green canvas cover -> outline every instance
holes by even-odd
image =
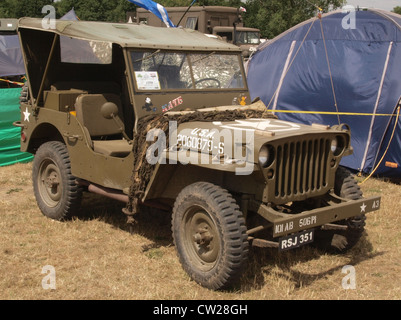
[[[21,88],[12,88],[8,89],[0,89],[0,166],[10,165],[19,162],[30,162],[34,157],[28,153],[24,153],[20,151],[20,135],[21,129],[12,125],[14,121],[20,120],[19,100]]]
[[[230,51],[237,52],[241,50],[236,46],[228,43],[222,40],[213,39],[200,32],[191,29],[177,28],[164,28],[124,23],[114,23],[91,21],[72,21],[56,20],[55,29],[44,28],[42,24],[42,19],[36,18],[21,18],[18,25],[18,29],[20,33],[26,29],[30,29],[56,33],[59,35],[83,40],[107,42],[118,44],[122,47],[182,50],[201,50]]]

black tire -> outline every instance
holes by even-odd
[[[341,225],[345,225],[349,228],[345,230],[317,230],[315,238],[315,242],[317,246],[329,252],[340,253],[344,253],[356,245],[361,237],[364,231],[366,217],[364,214],[346,220],[342,220],[335,223]],[[335,194],[343,198],[355,200],[361,199],[363,196],[362,192],[354,177],[351,172],[343,167],[338,167],[336,174],[336,178],[334,190]]]
[[[227,191],[218,186],[204,182],[198,182],[184,188],[177,197],[173,210],[172,223],[172,230],[176,251],[183,268],[192,279],[204,287],[216,290],[228,288],[239,278],[248,258],[248,243],[245,222],[243,215],[235,201]]]
[[[74,176],[72,176],[70,162],[67,148],[64,143],[56,141],[53,141],[42,144],[36,152],[33,162],[33,167],[32,172],[34,192],[38,206],[44,215],[52,219],[59,220],[64,220],[72,217],[78,210],[80,206],[82,195],[82,188],[76,185]]]

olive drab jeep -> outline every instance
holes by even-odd
[[[135,215],[145,206],[161,208],[172,214],[172,233],[178,257],[183,267],[193,280],[206,287],[216,289],[228,288],[241,274],[246,264],[250,246],[269,247],[286,250],[313,243],[326,248],[343,251],[352,247],[360,238],[365,226],[365,214],[380,209],[380,197],[364,198],[351,173],[340,165],[341,158],[352,153],[349,127],[345,124],[331,127],[318,124],[309,126],[282,121],[266,110],[266,106],[258,99],[250,100],[240,49],[223,41],[212,39],[196,31],[180,28],[159,28],[143,25],[74,21],[57,21],[54,29],[43,28],[41,19],[21,18],[18,28],[28,80],[21,94],[21,120],[14,123],[21,128],[21,150],[34,154],[33,169],[33,187],[38,206],[45,216],[58,220],[67,219],[77,213],[83,192],[94,192],[122,201],[128,224],[135,222]]]

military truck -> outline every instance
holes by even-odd
[[[229,43],[233,43],[240,47],[245,58],[248,58],[260,43],[260,29],[245,27],[243,23],[239,8],[220,6],[193,6],[191,7],[165,7],[171,20],[174,24],[202,32],[206,34],[214,35],[220,37]],[[136,22],[159,27],[165,27],[165,25],[157,16],[143,8],[138,8],[136,12]]]
[[[270,113],[258,98],[250,100],[240,49],[221,40],[212,39],[197,31],[179,28],[160,28],[144,25],[76,21],[57,21],[55,30],[44,28],[40,19],[22,18],[19,22],[18,32],[21,40],[28,80],[21,97],[21,120],[14,123],[21,128],[21,150],[34,154],[32,173],[34,193],[40,210],[47,217],[62,221],[77,214],[83,192],[94,192],[123,202],[128,224],[135,223],[141,208],[156,207],[171,215],[172,233],[178,257],[183,267],[193,280],[208,288],[221,289],[231,286],[244,271],[251,246],[270,247],[285,250],[313,243],[329,249],[347,250],[357,242],[364,230],[365,214],[380,209],[380,197],[363,198],[359,187],[350,172],[339,165],[342,157],[352,153],[349,127],[345,124],[331,127],[319,124],[309,126],[282,121]]]
[[[16,19],[9,19],[4,18],[0,19],[0,34],[13,34],[16,32],[18,20]]]

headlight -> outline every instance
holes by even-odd
[[[331,145],[331,149],[332,153],[336,156],[339,156],[344,150],[345,145],[344,140],[344,138],[340,136],[337,136],[332,140]]]
[[[331,150],[334,154],[337,150],[337,143],[338,145],[337,140],[337,138],[336,138],[332,140],[331,145]]]
[[[273,162],[274,158],[274,150],[272,146],[267,145],[263,145],[260,150],[259,153],[258,159],[261,166],[264,167],[268,167]]]

